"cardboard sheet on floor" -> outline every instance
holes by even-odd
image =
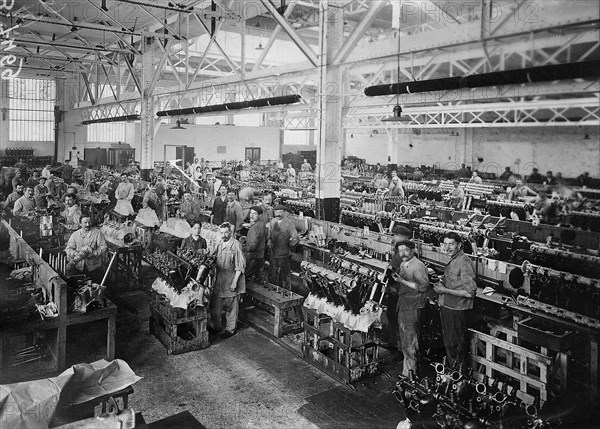
[[[22,428],[47,428],[49,423],[57,409],[83,403],[108,394],[116,392],[133,384],[141,379],[133,371],[125,361],[117,359],[111,362],[101,360],[88,364],[79,364],[73,366],[56,377],[4,385],[0,385],[0,427],[13,429]]]

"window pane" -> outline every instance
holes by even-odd
[[[284,129],[284,145],[309,145],[310,141],[309,137],[310,130],[290,130]]]
[[[9,141],[44,141],[51,142],[55,139],[53,133],[54,123],[54,109],[56,94],[56,86],[54,80],[38,79],[23,79],[17,78],[9,81]]]
[[[126,122],[116,122],[112,123],[102,123],[92,124],[87,126],[87,142],[110,142],[115,143],[126,140]]]

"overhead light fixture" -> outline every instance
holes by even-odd
[[[175,126],[170,128],[171,129],[187,129],[181,125],[181,121],[182,120],[178,119]]]
[[[381,120],[383,122],[411,122],[411,118],[402,117],[402,109],[399,103],[399,99],[400,91],[399,93],[400,83],[400,54],[401,50],[400,41],[400,23],[399,21],[398,34],[398,44],[397,67],[397,86],[396,99],[396,104],[393,108],[393,113],[391,117],[388,117]]]
[[[262,43],[263,42],[259,42],[259,44],[255,49],[255,50],[259,50],[260,51],[264,50]]]

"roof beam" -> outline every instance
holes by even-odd
[[[345,61],[360,39],[370,27],[377,15],[387,4],[385,1],[375,1],[371,3],[367,12],[361,19],[359,23],[346,40],[333,59],[332,64],[339,64]]]
[[[311,47],[305,42],[300,37],[296,32],[279,12],[271,0],[260,0],[262,4],[266,7],[269,12],[282,28],[288,35],[300,50],[304,54],[314,67],[318,67],[319,64],[317,56]]]

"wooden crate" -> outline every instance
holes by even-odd
[[[254,327],[270,335],[280,338],[285,334],[292,332],[301,330],[303,321],[302,304],[304,301],[304,297],[291,291],[272,284],[262,285],[252,282],[247,282],[246,287],[246,296],[269,310],[263,310],[257,307],[253,309],[246,309],[240,314],[240,318],[245,322]],[[293,320],[287,319],[293,316]]]
[[[158,232],[152,232],[151,237],[150,250],[153,251],[159,249],[166,252],[167,251],[175,252],[177,248],[179,248],[183,239],[174,236],[166,233]]]
[[[526,394],[522,399],[530,402],[534,398],[538,398],[540,407],[548,400],[550,374],[553,363],[552,358],[544,354],[533,351],[514,343],[517,337],[514,331],[505,328],[499,330],[508,336],[506,340],[471,329],[471,359],[477,372],[482,376],[486,376],[493,379],[500,377],[508,377],[518,383],[520,391]]]
[[[109,274],[110,285],[111,289],[118,291],[123,290],[136,290],[144,287],[141,280],[140,273],[142,258],[142,253],[143,249],[141,245],[137,244],[130,246],[121,246],[107,240],[108,249],[117,255],[113,266]]]
[[[210,345],[208,337],[207,324],[207,318],[197,318],[192,320],[176,323],[172,323],[166,319],[151,305],[150,307],[149,332],[155,336],[165,347],[168,354],[179,354],[202,349]],[[179,336],[184,328],[193,334],[195,338],[187,340]]]
[[[379,349],[372,332],[366,333],[351,330],[323,315],[319,314],[313,310],[302,307],[305,319],[303,323],[304,333],[304,340],[302,346],[303,357],[309,362],[338,381],[349,384],[368,378],[381,372],[383,368],[383,363],[379,358]]]
[[[202,307],[197,307],[193,309],[183,309],[170,306],[170,301],[160,294],[153,290],[151,291],[152,299],[150,306],[162,316],[166,320],[174,324],[188,322],[200,319],[208,319],[208,311],[206,306]]]

